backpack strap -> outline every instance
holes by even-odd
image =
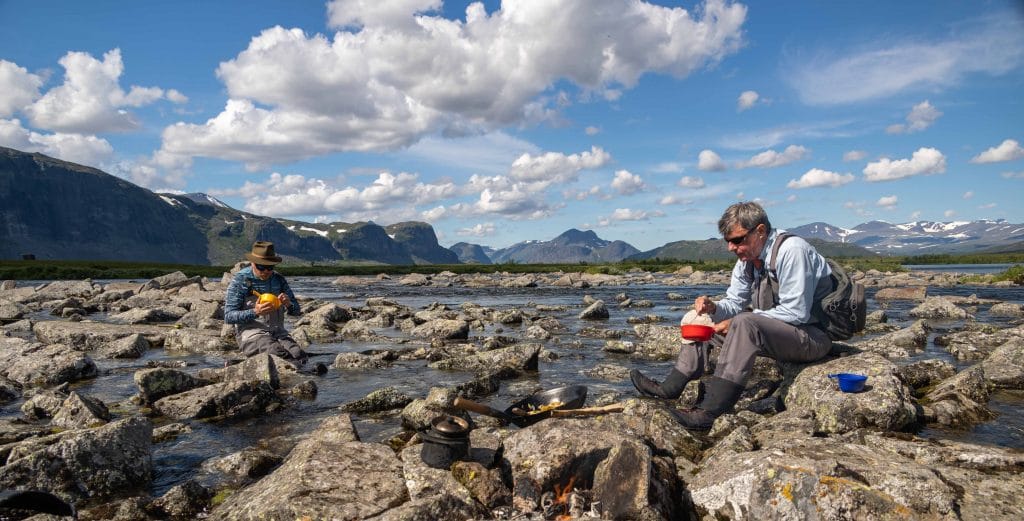
[[[776,269],[778,252],[783,242],[794,235],[789,233],[782,233],[777,235],[776,239],[773,246],[769,260],[768,277],[770,285],[775,300],[777,303],[779,292],[779,284]]]

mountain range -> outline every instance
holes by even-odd
[[[501,249],[461,242],[447,249],[439,244],[432,225],[422,222],[404,222],[383,226],[370,222],[313,223],[267,217],[237,210],[206,194],[158,194],[97,169],[0,146],[0,258],[9,259],[31,256],[41,259],[116,260],[194,264],[229,265],[239,261],[255,240],[274,241],[280,256],[293,263],[442,264],[471,263],[597,263],[636,259],[720,260],[733,258],[720,238],[678,241],[644,252],[623,241],[606,241],[592,231],[569,230],[548,241],[529,240]],[[788,230],[807,239],[826,256],[913,255],[932,253],[1024,250],[1024,227],[1001,220],[948,223],[922,222],[899,224],[874,221],[846,229],[819,222]]]

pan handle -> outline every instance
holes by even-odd
[[[502,411],[493,408],[487,405],[464,398],[460,397],[456,397],[453,404],[456,408],[500,419],[507,422],[510,420],[509,415]]]

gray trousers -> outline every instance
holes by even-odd
[[[703,375],[708,359],[709,349],[713,346],[720,348],[714,375],[742,386],[749,377],[757,356],[766,356],[779,361],[805,363],[818,360],[826,356],[831,348],[831,341],[826,333],[814,325],[795,326],[775,319],[751,312],[744,312],[733,317],[727,335],[723,338],[717,334],[710,342],[696,342],[682,347],[674,367],[691,381]]]
[[[287,359],[302,359],[305,354],[293,338],[285,332],[275,334],[265,330],[255,329],[240,331],[238,342],[241,351],[247,356],[263,353],[275,355]]]

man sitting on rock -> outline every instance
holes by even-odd
[[[306,355],[284,327],[284,313],[294,316],[300,315],[300,308],[284,276],[273,269],[283,259],[275,254],[273,242],[258,241],[253,244],[251,252],[245,255],[251,264],[237,272],[226,290],[224,318],[226,324],[234,324],[237,342],[241,351],[248,357],[263,352],[305,363]]]
[[[678,398],[687,382],[702,375],[708,356],[709,344],[721,345],[714,376],[705,382],[705,395],[694,409],[672,410],[678,421],[691,430],[708,430],[718,416],[730,410],[738,400],[758,355],[769,357],[780,361],[805,363],[822,359],[831,349],[831,340],[819,323],[821,299],[832,291],[831,269],[824,258],[804,239],[792,236],[779,247],[774,279],[778,281],[777,302],[769,280],[767,259],[780,232],[773,229],[763,208],[755,202],[741,202],[728,207],[717,224],[729,250],[738,257],[725,298],[716,302],[703,295],[696,299],[694,307],[698,315],[708,314],[714,321],[716,336],[710,341],[683,345],[671,374],[660,384],[636,370],[630,371],[633,384],[642,394],[669,399]]]

